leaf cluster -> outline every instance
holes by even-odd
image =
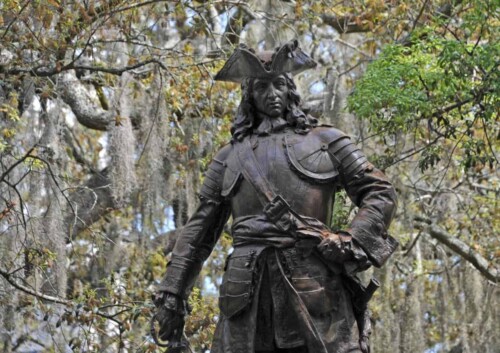
[[[448,153],[449,149],[434,145],[438,140],[442,144],[451,144],[465,170],[480,165],[492,167],[497,161],[494,150],[499,146],[495,141],[499,133],[498,115],[500,86],[499,68],[500,46],[492,32],[498,29],[498,13],[493,10],[493,2],[486,2],[490,5],[470,7],[463,16],[459,25],[455,27],[439,19],[415,31],[412,35],[409,44],[396,43],[385,46],[377,59],[368,66],[365,76],[356,83],[355,89],[349,100],[349,109],[363,119],[368,119],[373,133],[388,136],[412,134],[417,139],[426,141],[420,165],[422,170],[432,167]]]

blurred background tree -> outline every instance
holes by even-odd
[[[351,134],[375,164],[385,170],[399,191],[400,208],[391,230],[402,245],[384,269],[374,271],[384,284],[372,302],[375,352],[500,352],[500,317],[499,162],[499,8],[496,0],[332,1],[275,0],[271,1],[3,0],[0,5],[0,351],[5,352],[159,352],[148,334],[151,311],[150,296],[163,273],[176,236],[195,206],[203,171],[215,152],[230,139],[230,125],[240,99],[238,86],[230,83],[214,83],[212,78],[239,42],[260,49],[271,49],[295,37],[321,66],[295,78],[309,113]],[[193,312],[185,329],[194,352],[208,350],[218,313],[217,291],[231,237],[225,233],[203,270],[192,297]],[[355,212],[342,194],[337,198],[335,226],[343,226]]]

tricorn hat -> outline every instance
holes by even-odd
[[[317,63],[308,55],[299,48],[297,40],[293,40],[272,51],[267,51],[256,54],[254,50],[241,43],[236,49],[226,62],[222,69],[216,75],[214,79],[221,81],[228,81],[241,83],[244,78],[261,78],[270,79],[284,73],[289,73],[296,74],[305,70],[316,67]]]

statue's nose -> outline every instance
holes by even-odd
[[[277,96],[277,94],[276,89],[272,86],[274,85],[270,85],[270,87],[268,89],[268,98],[273,98]]]

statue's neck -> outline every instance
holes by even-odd
[[[265,114],[261,113],[257,113],[256,118],[257,122],[255,130],[257,134],[268,134],[279,131],[285,128],[288,124],[284,117],[271,117]]]

